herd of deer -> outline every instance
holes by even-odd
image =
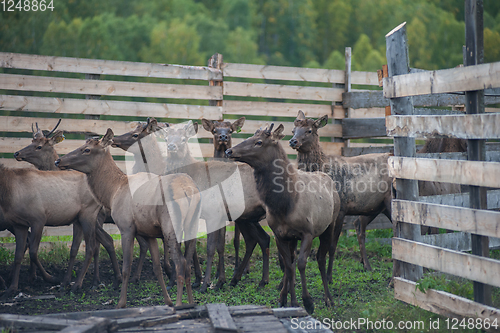
[[[115,288],[122,282],[118,308],[126,306],[127,286],[131,273],[134,237],[140,245],[139,263],[132,280],[138,280],[146,252],[150,251],[154,272],[159,281],[166,304],[172,305],[162,274],[157,238],[164,239],[164,268],[171,284],[177,282],[176,306],[182,305],[182,292],[185,284],[189,303],[193,303],[191,272],[193,264],[196,280],[193,286],[201,286],[202,293],[210,285],[211,269],[216,250],[219,258],[216,289],[226,282],[224,263],[225,229],[226,221],[233,220],[236,226],[235,239],[236,258],[235,269],[230,285],[236,285],[246,270],[254,248],[258,243],[263,253],[263,272],[259,287],[269,283],[269,255],[270,237],[259,223],[265,218],[274,233],[284,273],[279,303],[285,307],[290,293],[292,306],[298,306],[294,288],[296,264],[300,273],[304,307],[311,314],[315,306],[306,286],[305,269],[314,238],[319,237],[320,243],[316,256],[323,284],[326,305],[334,304],[327,284],[332,281],[333,260],[345,215],[358,215],[355,223],[363,265],[370,270],[364,244],[366,226],[381,212],[390,218],[392,181],[388,173],[387,161],[390,154],[371,154],[354,157],[330,156],[324,154],[319,143],[318,130],[328,122],[327,115],[316,120],[308,118],[299,110],[289,145],[298,152],[297,164],[290,161],[280,143],[285,135],[283,125],[261,128],[251,137],[232,148],[231,135],[244,125],[245,117],[232,122],[202,120],[203,128],[214,135],[214,159],[200,161],[192,157],[187,141],[199,131],[197,122],[177,125],[161,124],[154,119],[139,124],[135,130],[116,137],[110,128],[101,139],[88,139],[84,145],[62,157],[56,153],[55,145],[64,139],[61,131],[52,130],[46,134],[36,126],[31,144],[13,155],[17,160],[30,162],[37,168],[10,169],[0,165],[0,230],[9,229],[16,237],[15,258],[10,278],[11,282],[3,297],[11,296],[17,291],[21,264],[25,251],[29,248],[31,278],[35,279],[37,267],[45,281],[56,283],[56,279],[45,271],[37,256],[44,226],[57,226],[73,224],[73,237],[68,268],[61,285],[69,286],[74,262],[83,237],[86,243],[84,263],[71,289],[79,289],[90,263],[94,257],[94,285],[99,283],[98,255],[100,243],[104,246],[113,262]],[[207,222],[207,252],[206,273],[203,280],[195,244],[200,217]],[[130,175],[125,174],[114,162],[109,150],[110,145],[129,151],[134,155],[135,163]],[[104,222],[114,222],[120,230],[123,253],[123,264],[120,272],[111,236],[103,228]],[[243,195],[238,195],[238,182],[225,182],[223,204],[214,204],[209,189],[219,186],[235,173],[244,187]],[[437,184],[422,186],[421,196],[461,190]],[[451,144],[441,140],[425,146],[425,152],[444,152]],[[244,259],[239,262],[239,231],[244,237],[246,248]],[[159,141],[167,148],[162,152]],[[184,255],[181,250],[182,241],[185,245]],[[330,262],[326,268],[326,253]]]

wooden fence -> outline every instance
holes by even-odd
[[[500,237],[500,212],[486,209],[498,208],[498,190],[486,191],[485,187],[500,188],[500,161],[494,151],[484,151],[484,139],[500,139],[500,113],[482,114],[479,89],[500,87],[500,63],[482,64],[471,62],[468,56],[472,49],[467,39],[466,67],[426,72],[409,73],[406,27],[403,23],[386,36],[387,45],[388,77],[383,79],[383,95],[390,100],[391,115],[386,120],[387,134],[394,137],[394,156],[389,159],[390,174],[397,179],[397,198],[392,201],[392,218],[397,224],[392,246],[395,263],[395,298],[441,315],[464,318],[481,318],[481,323],[500,323],[500,310],[489,306],[491,293],[487,291],[490,286],[500,287],[500,261],[488,258],[488,237]],[[474,281],[474,301],[442,291],[428,290],[424,293],[416,289],[416,282],[422,275],[422,266]],[[420,239],[420,225],[450,229],[463,232],[472,233],[472,254],[465,253],[423,243]],[[466,161],[463,154],[448,154],[437,159],[436,154],[428,156],[415,155],[415,137],[454,137],[470,140]],[[414,106],[429,95],[442,94],[428,101],[440,100],[442,95],[459,99],[466,105],[467,114],[422,115]],[[417,180],[457,183],[471,186],[469,193],[418,199]],[[487,92],[483,104],[498,103],[498,96],[489,96]],[[466,10],[473,2],[466,0]],[[469,22],[466,17],[466,25],[470,32]],[[477,37],[479,29],[474,28],[474,33]],[[491,326],[481,328],[489,330],[495,328]],[[465,91],[465,95],[454,94]],[[489,162],[484,158],[489,155]]]

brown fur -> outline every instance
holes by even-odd
[[[148,240],[155,274],[159,281],[165,301],[169,306],[173,304],[167,292],[160,265],[157,238],[161,237],[168,242],[176,266],[177,280],[177,296],[176,305],[182,305],[182,295],[184,282],[187,290],[189,303],[194,303],[190,281],[191,258],[193,257],[195,241],[186,241],[186,257],[183,256],[178,241],[180,236],[196,229],[200,212],[200,195],[196,185],[190,177],[183,174],[160,176],[148,173],[141,173],[129,176],[125,175],[115,164],[108,149],[112,142],[113,132],[109,128],[106,134],[101,140],[90,139],[81,147],[59,159],[56,163],[60,168],[72,168],[86,174],[91,189],[98,200],[111,210],[111,214],[121,233],[123,253],[123,280],[120,298],[116,308],[126,307],[127,287],[131,271],[133,239],[137,233]],[[133,195],[130,189],[135,189]]]
[[[245,121],[245,117],[242,117],[232,123],[230,121],[208,120],[202,117],[202,124],[204,129],[213,134],[214,152],[214,158],[222,158],[226,157],[225,152],[228,149],[232,147],[232,133],[236,132],[243,127]]]
[[[287,293],[291,294],[292,306],[298,306],[295,294],[295,266],[294,253],[298,240],[302,241],[297,261],[297,265],[301,275],[302,295],[305,309],[311,314],[314,310],[314,303],[307,290],[305,272],[306,262],[311,250],[312,241],[316,237],[320,237],[320,246],[317,256],[317,260],[323,283],[326,304],[330,306],[333,302],[328,287],[326,264],[326,254],[330,248],[334,229],[340,209],[340,200],[333,181],[325,174],[320,172],[306,173],[298,170],[291,164],[279,142],[284,137],[282,124],[271,134],[272,124],[270,129],[258,130],[254,136],[228,150],[228,156],[238,161],[247,163],[254,168],[255,179],[260,197],[266,206],[266,214],[268,223],[276,237],[278,248],[285,264],[285,273],[283,287],[280,294],[280,306],[287,306]]]

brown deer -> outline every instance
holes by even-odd
[[[119,136],[114,136],[112,145],[113,147],[120,148],[133,154],[135,162],[132,168],[132,174],[143,172],[150,172],[161,176],[165,169],[165,161],[163,157],[156,141],[156,136],[152,134],[161,128],[155,118],[148,118],[146,122],[139,122],[134,130]],[[136,238],[140,247],[140,251],[138,265],[131,279],[132,282],[139,281],[148,248],[148,242],[141,236],[137,235]],[[169,251],[167,242],[163,242],[164,248],[164,268],[169,280],[168,290],[172,286],[175,281],[169,259]],[[201,272],[198,261],[197,255],[195,255],[194,262],[196,281],[193,286],[199,285],[201,281]]]
[[[336,184],[341,202],[339,218],[343,221],[345,215],[361,215],[355,223],[363,265],[366,270],[371,270],[365,247],[365,235],[366,227],[381,211],[391,220],[391,190],[392,180],[388,174],[387,160],[390,154],[370,154],[352,157],[346,157],[334,155],[325,155],[319,143],[318,129],[326,125],[329,117],[326,115],[316,120],[306,118],[303,112],[299,111],[294,123],[293,136],[289,141],[289,145],[298,152],[298,168],[305,171],[322,171],[328,174]],[[330,282],[332,277],[331,265],[336,246],[336,242],[331,248],[328,276]],[[340,228],[336,233],[342,232]]]
[[[265,286],[269,281],[269,250],[270,238],[258,222],[265,217],[265,211],[257,192],[252,170],[247,164],[239,164],[221,160],[198,161],[192,157],[187,141],[198,132],[198,124],[190,122],[186,125],[175,125],[160,131],[167,143],[167,166],[166,173],[182,172],[191,176],[202,192],[202,210],[201,217],[207,221],[207,261],[205,277],[200,291],[205,292],[210,283],[212,262],[217,249],[219,260],[218,270],[219,274],[216,288],[220,288],[225,282],[224,258],[225,236],[225,229],[226,221],[235,221],[244,236],[246,249],[245,255],[241,263],[235,271],[230,284],[234,286],[240,281],[244,270],[257,243],[261,247],[263,255],[263,274],[259,286]],[[222,198],[220,193],[226,193],[226,189],[229,194]],[[225,181],[235,176],[235,181]],[[241,188],[242,183],[245,188]]]
[[[80,288],[96,247],[96,234],[97,216],[101,207],[86,187],[78,187],[82,180],[81,175],[73,172],[49,171],[41,171],[30,168],[22,169],[9,169],[0,164],[0,207],[7,222],[13,227],[16,241],[15,259],[11,283],[3,297],[7,297],[11,295],[17,290],[22,259],[24,255],[29,227],[31,231],[29,237],[29,253],[31,262],[35,263],[45,280],[54,284],[57,280],[45,271],[37,256],[44,226],[59,226],[73,224],[79,224],[85,237],[86,247],[85,261],[72,288],[73,292]]]
[[[205,130],[213,134],[214,154],[214,158],[227,158],[225,151],[232,147],[232,134],[239,131],[243,126],[245,121],[245,117],[242,117],[231,123],[230,121],[208,120],[202,117],[202,125]],[[236,222],[235,224],[233,243],[235,250],[235,273],[239,266],[240,227]],[[247,237],[264,235],[261,230],[257,231],[253,230]],[[254,224],[255,228],[263,228],[258,224]],[[249,267],[245,267],[245,271],[248,271]]]
[[[149,173],[140,173],[133,175],[126,175],[117,167],[108,149],[112,142],[114,134],[110,128],[101,139],[88,139],[85,144],[56,161],[56,166],[63,169],[70,168],[86,174],[89,186],[99,202],[111,211],[111,216],[120,230],[122,240],[123,258],[123,280],[120,298],[116,308],[126,307],[127,288],[131,270],[133,240],[137,233],[148,240],[154,272],[159,281],[166,304],[173,305],[167,292],[160,264],[157,238],[162,237],[168,243],[176,267],[177,279],[177,292],[176,305],[181,306],[183,287],[185,281],[189,304],[194,302],[190,281],[191,259],[193,255],[200,211],[200,194],[196,185],[190,177],[184,174],[160,176]],[[186,258],[182,254],[179,241],[185,236]]]
[[[14,153],[14,157],[19,161],[25,161],[33,165],[39,170],[44,170],[61,171],[53,164],[59,158],[54,146],[64,140],[63,131],[55,131],[62,120],[60,118],[55,127],[45,135],[39,128],[37,123],[35,132],[32,124],[33,139],[31,144]],[[96,228],[97,248],[94,254],[94,276],[93,285],[96,286],[100,283],[99,274],[99,243],[103,245],[109,254],[115,276],[113,284],[117,287],[122,278],[117,260],[112,237],[102,228],[102,224],[109,215],[103,208],[98,215],[99,222]],[[67,272],[63,280],[62,286],[70,283],[72,270],[83,236],[83,232],[78,224],[74,224],[73,231],[73,241],[70,252],[70,259]],[[81,177],[81,184],[76,184],[75,191],[80,191],[80,188],[86,188],[91,193],[85,177]],[[32,280],[36,271],[31,270]]]
[[[226,152],[229,157],[238,161],[247,163],[254,169],[255,181],[259,195],[266,208],[266,216],[268,223],[275,235],[279,251],[283,258],[285,266],[284,282],[280,295],[280,306],[286,306],[288,293],[290,293],[292,306],[298,306],[295,293],[295,267],[294,252],[297,246],[297,241],[302,240],[297,260],[298,267],[301,277],[303,305],[309,314],[314,312],[314,302],[307,289],[305,271],[307,260],[310,253],[313,239],[319,237],[320,245],[316,256],[323,284],[326,304],[330,307],[333,303],[328,287],[326,267],[326,255],[330,248],[336,223],[342,223],[337,219],[340,209],[340,200],[335,188],[335,184],[328,175],[320,172],[306,173],[298,170],[288,159],[285,151],[279,142],[284,136],[283,132],[284,128],[281,123],[272,133],[273,123],[269,128],[257,130],[254,135]]]

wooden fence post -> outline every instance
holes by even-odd
[[[468,66],[482,64],[484,60],[483,25],[483,0],[465,0],[465,41],[466,43],[464,61],[464,66]],[[465,93],[467,114],[475,114],[484,113],[484,90],[479,91],[469,91]],[[487,209],[487,205],[486,188],[474,186],[469,186],[470,196],[470,207],[476,209]],[[485,161],[485,140],[468,140],[468,160],[477,161]],[[491,286],[474,281],[474,301],[488,305],[492,305]],[[489,257],[489,241],[488,237],[471,234],[472,254]]]
[[[208,61],[208,67],[220,70],[223,62],[223,55],[218,53],[215,53]],[[222,107],[223,105],[223,99],[221,100],[209,100],[209,106],[218,106]],[[209,82],[209,86],[223,86],[223,78],[221,81],[217,81],[211,80]],[[222,120],[223,118],[223,114],[221,119]]]
[[[409,73],[409,63],[408,44],[406,32],[406,22],[394,29],[386,35],[386,53],[388,65],[388,73],[389,77]],[[399,276],[409,280],[416,281],[422,277],[423,273],[422,267],[394,260],[393,276]],[[418,184],[416,180],[396,179],[397,194],[397,198],[407,200],[418,201]],[[394,232],[394,237],[398,237],[415,241],[419,241],[421,237],[420,232],[420,226],[396,221],[392,221],[395,223]],[[394,156],[415,157],[416,155],[415,139],[404,137],[394,137]],[[412,97],[390,98],[390,104],[392,115],[413,115],[414,111]]]

